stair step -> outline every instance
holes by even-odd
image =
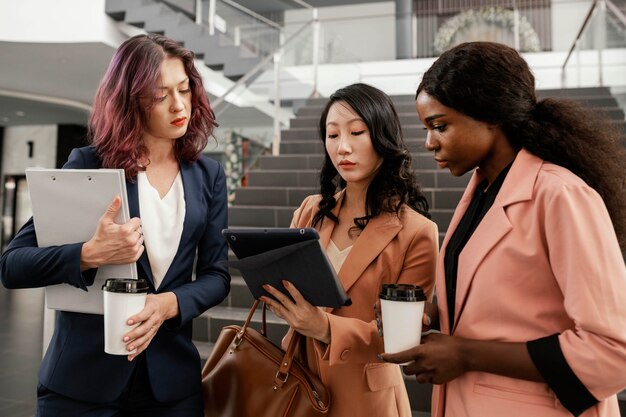
[[[319,187],[319,169],[303,169],[299,170],[291,169],[253,169],[248,172],[248,186],[255,186],[280,187]],[[418,181],[421,181],[421,176],[422,170],[433,171],[440,170],[439,172],[444,172],[451,177],[453,176],[448,172],[440,169],[431,154],[412,154],[412,167],[416,172]],[[445,181],[446,184],[455,183],[467,183],[461,180],[458,181],[450,179],[450,181]],[[434,184],[430,183],[429,186],[444,186],[443,183]],[[431,178],[423,178],[427,181]],[[446,175],[441,175],[442,179]]]
[[[298,206],[286,207],[272,207],[255,205],[239,206],[234,205],[229,207],[228,211],[229,223],[229,227],[289,227],[293,217],[293,213]]]
[[[313,154],[324,155],[325,151],[325,144],[320,140],[294,140],[280,141],[280,151],[281,155],[302,154]],[[426,152],[425,143],[425,138],[420,139],[405,139],[406,146],[409,152]]]
[[[318,129],[314,127],[297,127],[281,131],[281,143],[289,142],[294,140],[298,141],[307,140],[305,141],[321,142]],[[410,124],[406,124],[402,126],[403,135],[405,140],[420,139],[425,140],[427,132],[424,130],[423,126],[419,121],[416,115],[414,122]]]
[[[303,169],[314,169],[319,170],[321,167],[325,156],[316,153],[311,155],[293,155],[285,154],[277,156],[265,155],[260,156],[257,160],[258,168],[263,170],[270,169],[294,169],[298,170]]]
[[[238,189],[235,194],[235,204],[240,205],[252,204],[261,205],[286,206],[299,206],[307,196],[317,193],[317,187],[296,187],[292,188],[286,187],[253,187],[251,186]]]
[[[249,186],[236,190],[234,204],[240,206],[252,205],[263,206],[289,206],[287,207],[299,206],[307,196],[318,193],[315,187],[292,188],[263,186],[259,187]],[[458,188],[447,188],[443,189],[431,188],[423,188],[422,191],[428,201],[430,207],[434,209],[454,209],[458,203],[464,191],[463,187]]]
[[[233,307],[215,306],[204,313],[199,317],[203,317],[208,328],[208,342],[214,343],[217,339],[222,328],[229,325],[235,325],[242,326],[245,322],[251,306],[245,307]],[[267,312],[267,329],[268,337],[273,343],[280,345],[282,339],[288,329],[287,323],[281,319],[275,316],[269,309]],[[252,318],[251,327],[257,330],[261,329],[261,310],[259,307]]]
[[[293,217],[293,213],[299,206],[285,207],[250,205],[234,205],[229,207],[228,213],[229,219],[229,226],[236,227],[289,227]],[[454,209],[431,209],[430,211],[432,220],[437,224],[440,233],[445,233],[452,217]]]

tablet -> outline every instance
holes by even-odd
[[[315,240],[319,240],[319,235],[316,229],[312,228],[282,228],[256,228],[224,229],[222,232],[234,254],[240,259],[255,255],[304,241]]]
[[[283,279],[292,282],[306,300],[313,305],[334,308],[351,305],[351,301],[344,289],[319,241],[319,235],[314,228],[257,228],[255,229],[224,229],[222,232],[230,247],[237,257],[238,261],[228,261],[228,265],[239,270],[254,298],[265,296],[273,297],[263,289],[263,284],[269,284],[289,297],[289,293],[282,284]]]

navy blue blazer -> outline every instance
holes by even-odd
[[[138,262],[139,276],[148,280],[151,293],[174,292],[178,300],[180,315],[163,323],[145,352],[148,372],[153,393],[157,400],[166,402],[180,399],[201,391],[201,366],[199,354],[192,342],[192,319],[223,300],[230,289],[230,277],[223,261],[227,259],[227,245],[220,232],[227,226],[227,196],[224,170],[217,162],[203,156],[196,163],[180,162],[186,208],[182,235],[176,255],[158,290],[154,288],[151,269],[145,250]],[[69,312],[58,312],[54,334],[39,371],[40,383],[58,393],[79,400],[98,403],[111,401],[118,398],[129,381],[136,361],[129,363],[126,356],[115,356],[104,353],[103,316]],[[96,270],[80,271],[80,254],[83,242],[51,247],[38,248],[32,217],[10,243],[0,259],[0,277],[7,288],[31,288],[63,283],[86,289],[93,283]],[[98,168],[102,165],[92,146],[73,150],[64,168],[85,169]],[[131,217],[140,217],[137,182],[126,182]],[[191,280],[196,252],[195,281]]]

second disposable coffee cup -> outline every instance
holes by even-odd
[[[126,345],[123,341],[123,335],[136,326],[130,326],[126,324],[130,317],[140,312],[144,308],[148,289],[147,281],[143,279],[136,280],[130,279],[116,279],[107,279],[102,287],[104,300],[104,349],[106,353],[116,355],[127,355],[133,353],[127,350]]]
[[[384,345],[385,353],[394,353],[406,350],[420,344],[421,339],[422,319],[426,297],[423,290],[420,286],[408,284],[383,284],[380,296]]]

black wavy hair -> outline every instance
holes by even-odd
[[[411,155],[405,144],[399,119],[392,101],[385,93],[374,87],[361,83],[356,83],[340,89],[331,95],[320,117],[319,130],[321,140],[325,143],[326,137],[326,119],[332,105],[339,102],[349,105],[361,118],[368,128],[374,149],[383,159],[381,166],[368,187],[366,195],[366,216],[354,219],[355,225],[361,232],[370,220],[382,212],[390,212],[398,214],[404,203],[424,216],[430,218],[428,203],[419,186],[411,166]],[[346,183],[335,168],[327,152],[326,152],[320,175],[320,193],[322,198],[319,204],[319,210],[314,217],[312,222],[314,226],[323,221],[326,217],[335,222],[339,221],[332,211],[336,204],[334,195],[345,187]]]
[[[623,253],[626,248],[626,171],[623,166],[626,156],[626,150],[621,142],[624,136],[602,112],[585,108],[571,100],[547,98],[537,102],[534,77],[528,65],[516,50],[505,45],[489,42],[471,42],[461,44],[443,53],[425,74],[417,90],[417,96],[422,90],[442,104],[477,120],[500,126],[508,139],[516,149],[524,148],[542,159],[569,169],[597,191],[603,199],[608,210]]]

